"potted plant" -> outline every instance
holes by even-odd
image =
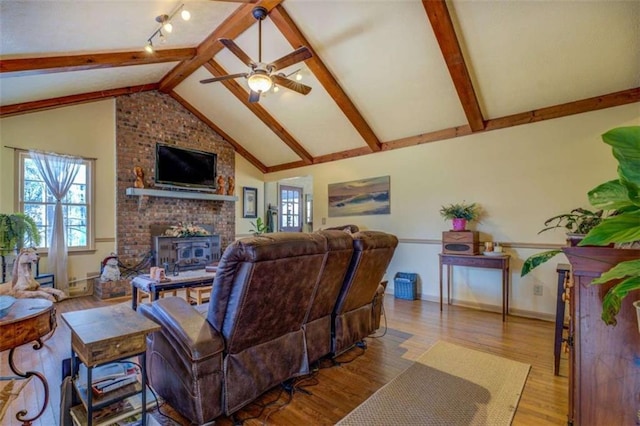
[[[456,204],[451,204],[446,206],[442,206],[439,213],[446,219],[452,219],[453,231],[464,231],[466,228],[466,223],[477,220],[480,215],[480,210],[476,203],[468,204],[464,202]]]
[[[39,231],[35,222],[31,217],[21,213],[4,214],[0,213],[0,255],[4,255],[18,251],[26,245],[36,245],[40,243],[40,236]]]
[[[599,224],[603,220],[603,216],[608,216],[604,210],[591,211],[583,208],[576,208],[567,213],[562,214],[549,218],[544,223],[545,227],[537,233],[539,234],[553,229],[562,228],[566,228],[567,240],[570,246],[576,246],[586,235],[589,231]],[[525,276],[534,269],[562,252],[560,249],[554,249],[535,254],[526,259],[521,270],[521,276]]]
[[[262,218],[258,217],[255,222],[249,222],[252,226],[251,232],[256,236],[260,235],[267,232],[267,227],[265,223],[263,222]]]
[[[616,214],[606,218],[589,232],[578,246],[594,245],[605,246],[613,243],[618,247],[632,247],[640,242],[640,126],[631,126],[612,129],[602,136],[603,141],[612,147],[612,153],[618,161],[618,178],[599,185],[588,193],[590,203],[597,208],[616,210]],[[616,316],[620,310],[622,301],[631,291],[640,290],[640,258],[619,263],[593,281],[592,284],[603,284],[613,280],[621,280],[610,288],[603,300],[602,320],[609,325],[616,325]]]
[[[596,226],[592,227],[584,238],[579,242],[577,246],[607,246],[612,244],[620,248],[636,246],[640,240],[640,125],[613,129],[602,135],[603,141],[612,147],[612,153],[618,161],[618,178],[599,185],[588,193],[589,203],[597,209],[615,210],[615,213],[603,218]],[[620,281],[609,289],[602,302],[603,309],[601,318],[608,325],[616,325],[616,316],[620,310],[623,300],[630,292],[640,289],[640,258],[618,263],[591,283],[595,285],[603,284],[613,280]],[[523,266],[522,277],[532,269],[561,252],[561,250],[552,250],[529,257]]]
[[[578,242],[582,240],[587,233],[601,222],[605,211],[603,209],[592,211],[582,208],[577,208],[568,213],[561,214],[548,219],[544,222],[545,228],[538,232],[538,234],[552,229],[565,228],[567,235],[567,240],[571,246],[575,246]]]

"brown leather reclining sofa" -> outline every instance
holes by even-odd
[[[265,391],[289,379],[309,373],[311,364],[326,355],[342,353],[378,329],[382,292],[380,282],[397,246],[397,237],[382,232],[366,231],[350,234],[340,231],[327,230],[314,233],[278,233],[238,240],[226,249],[219,263],[209,304],[193,307],[181,298],[169,297],[139,306],[139,312],[162,325],[162,330],[148,336],[147,361],[148,376],[152,386],[169,404],[193,423],[204,424],[223,414],[230,415],[255,399]]]

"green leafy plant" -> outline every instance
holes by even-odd
[[[614,243],[621,245],[633,243],[640,241],[640,126],[631,126],[612,129],[602,136],[603,141],[612,147],[612,152],[618,163],[618,178],[602,184],[591,190],[588,194],[590,203],[596,208],[607,209],[615,209],[617,214],[603,219],[601,223],[592,229],[579,244],[580,246],[589,245],[605,246]],[[617,325],[616,316],[620,311],[622,300],[632,291],[640,289],[640,260],[632,260],[617,264],[599,278],[591,282],[596,285],[605,283],[615,279],[622,280],[608,290],[603,300],[603,311],[601,316],[604,322],[609,325]]]
[[[440,214],[446,219],[465,219],[468,221],[473,221],[478,219],[480,215],[480,210],[476,203],[467,204],[463,202],[464,203],[452,204],[446,206],[442,206],[440,210]]]
[[[572,233],[585,235],[596,226],[602,222],[605,210],[601,209],[596,211],[592,211],[582,208],[575,208],[569,213],[561,214],[548,219],[543,223],[546,227],[539,231],[538,234],[554,229],[561,228],[565,228],[568,233]],[[526,259],[521,270],[521,276],[525,276],[537,267],[563,252],[559,249],[555,249],[535,254]]]
[[[10,253],[15,250],[19,250],[26,245],[38,245],[40,242],[40,236],[39,231],[35,222],[31,217],[21,213],[14,213],[12,214],[0,214],[0,254],[5,255]]]
[[[561,228],[565,228],[567,232],[578,234],[586,234],[597,225],[601,223],[604,213],[603,209],[592,211],[582,208],[575,208],[569,213],[561,214],[548,219],[544,222],[545,228],[538,232],[538,234],[552,229]]]
[[[604,183],[589,191],[588,196],[590,204],[597,209],[615,211],[615,213],[601,219],[599,223],[593,226],[578,245],[583,246],[589,245],[606,246],[612,243],[620,246],[640,242],[640,126],[614,128],[601,136],[603,141],[612,147],[612,152],[618,163],[618,178]],[[603,300],[602,320],[608,325],[617,325],[616,317],[620,310],[623,299],[632,291],[640,289],[640,260],[632,260],[617,264],[591,283],[595,285],[603,284],[615,279],[621,281],[609,289]],[[559,250],[552,250],[533,255],[526,260],[522,269],[521,276],[525,276],[530,271],[563,251]]]
[[[255,235],[259,235],[267,232],[267,227],[265,223],[263,222],[262,218],[258,217],[255,222],[250,222],[252,226],[251,232]]]

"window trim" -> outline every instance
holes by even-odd
[[[68,253],[80,253],[95,252],[95,201],[94,197],[95,191],[95,178],[96,172],[95,170],[96,160],[92,158],[77,157],[88,166],[86,203],[87,207],[87,246],[67,247]],[[17,178],[14,204],[16,211],[24,213],[24,160],[31,157],[28,151],[24,150],[16,150],[15,161],[15,167]],[[48,247],[38,247],[37,250],[39,254],[48,255]]]

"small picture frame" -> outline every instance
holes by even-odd
[[[257,204],[258,192],[257,188],[243,187],[243,218],[257,218]]]

